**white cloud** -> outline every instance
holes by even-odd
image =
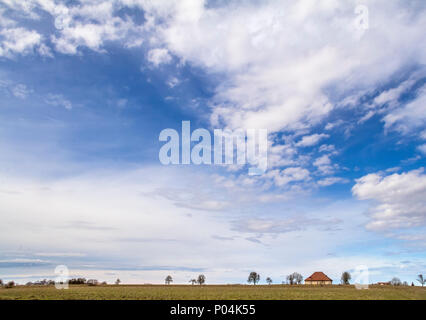
[[[18,85],[12,87],[11,90],[12,94],[16,97],[21,99],[25,99],[32,91],[33,90],[28,89],[26,85],[22,84],[18,84]]]
[[[323,186],[329,186],[338,183],[347,183],[349,182],[347,179],[339,177],[329,177],[322,179],[318,181],[317,182],[318,185]]]
[[[296,146],[301,147],[308,147],[313,146],[319,143],[320,140],[330,137],[326,134],[312,134],[314,135],[304,136],[298,143],[297,141]]]
[[[54,106],[59,106],[64,107],[64,108],[69,110],[72,109],[72,103],[63,96],[64,95],[58,94],[53,94],[51,93],[46,96],[45,101],[48,104]]]
[[[319,171],[323,174],[332,174],[334,171],[334,165],[333,167],[330,157],[329,159],[329,155],[323,155],[315,160],[313,164],[313,165],[317,167]]]
[[[180,81],[178,78],[172,76],[168,79],[167,84],[170,88],[174,88],[175,86],[179,85]]]
[[[426,176],[423,169],[419,169],[399,174],[397,173],[386,176],[381,173],[376,173],[367,175],[359,179],[352,189],[352,193],[361,200],[373,200],[375,204],[370,208],[370,213],[372,221],[367,224],[367,228],[374,230],[383,230],[421,226],[426,224]]]
[[[331,130],[343,124],[345,122],[342,120],[336,120],[338,121],[327,123],[326,127],[325,125],[325,130]]]
[[[426,144],[424,144],[419,146],[418,145],[418,150],[424,154],[425,156],[426,154]]]
[[[154,65],[156,67],[157,67],[162,64],[167,64],[171,62],[172,58],[167,49],[162,49],[156,48],[158,49],[153,49],[148,52],[147,57],[148,61]]]
[[[39,50],[42,43],[42,36],[37,32],[33,30],[28,30],[24,28],[6,28],[0,31],[0,57],[3,56],[8,58],[12,58],[17,54],[26,55],[34,53],[38,46]],[[38,53],[45,54],[45,48]]]
[[[390,129],[394,129],[399,131],[403,133],[408,133],[418,128],[423,128],[426,124],[426,85],[423,88],[419,90],[417,97],[412,101],[401,108],[396,109],[387,114],[383,119],[385,123],[385,128]]]
[[[325,145],[321,145],[319,149],[319,152],[329,152],[333,154],[337,153],[337,152],[334,145],[327,145],[323,144]]]
[[[277,186],[284,186],[290,183],[291,182],[302,181],[306,181],[310,179],[310,174],[308,170],[300,167],[291,167],[280,171],[278,170],[272,170],[267,173],[267,176],[273,178]]]
[[[194,1],[187,12],[187,2],[166,6],[158,5],[155,9],[146,8],[154,15],[160,6],[164,10],[160,16],[168,21],[159,28],[158,37],[163,40],[165,48],[183,60],[202,67],[211,72],[219,72],[224,75],[224,80],[217,90],[211,121],[215,124],[222,122],[228,127],[267,128],[271,131],[300,129],[312,126],[327,116],[334,107],[325,89],[334,85],[344,98],[350,90],[361,90],[388,79],[390,75],[409,63],[422,64],[425,60],[423,47],[415,49],[422,41],[422,30],[425,24],[424,11],[394,3],[379,1],[369,4],[370,11],[375,13],[369,28],[360,39],[359,32],[354,26],[356,1],[342,2],[294,2],[286,1],[249,4],[237,7],[229,6],[204,7],[202,1]]]

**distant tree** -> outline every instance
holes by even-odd
[[[3,286],[3,282],[0,278],[0,286]]]
[[[351,276],[349,272],[346,271],[342,273],[341,278],[341,283],[345,285],[348,285],[350,280],[351,280]]]
[[[117,280],[115,282],[116,285],[118,285],[122,282],[121,281],[118,277]]]
[[[5,286],[5,288],[12,288],[16,285],[14,281],[9,281]]]
[[[170,285],[171,282],[173,282],[173,280],[171,276],[169,274],[165,279],[165,283],[166,285]]]
[[[92,286],[97,286],[99,283],[97,279],[90,279],[87,281],[87,285]]]
[[[400,279],[396,277],[394,277],[390,282],[391,285],[396,286],[400,286],[402,284]]]
[[[260,275],[256,272],[251,272],[249,275],[247,282],[250,284],[250,283],[254,283],[252,284],[256,285],[256,283],[258,283],[260,279]]]
[[[197,283],[200,285],[203,285],[205,283],[206,279],[206,277],[202,274],[200,274],[197,279]]]
[[[100,284],[103,285],[107,285],[107,283],[108,282],[104,281]]]
[[[408,286],[408,282],[406,281],[404,281],[403,284],[403,286]]]
[[[84,278],[72,278],[74,279],[70,279],[68,283],[71,284],[75,285],[76,284],[86,284],[87,280]]]
[[[287,276],[287,281],[290,285],[297,284],[301,284],[301,283],[303,280],[303,276],[300,274],[296,272],[293,273]]]
[[[412,281],[411,286],[415,286],[413,282]]]
[[[301,284],[303,280],[303,276],[300,274],[296,272],[294,273],[293,274],[294,280],[296,284]]]
[[[268,278],[267,276],[266,281],[268,284],[269,285],[271,285],[273,281],[269,276]]]
[[[191,279],[189,282],[193,285],[198,282],[197,281],[196,279],[195,279]]]
[[[422,286],[423,287],[426,282],[426,280],[423,276],[422,274],[419,274],[417,279],[416,279]]]

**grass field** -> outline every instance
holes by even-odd
[[[366,290],[358,290],[353,286],[338,286],[316,287],[307,286],[259,285],[255,286],[241,285],[209,285],[201,286],[175,285],[131,285],[85,286],[73,285],[67,290],[58,290],[53,286],[34,286],[30,287],[20,286],[10,289],[0,288],[0,299],[22,299],[29,300],[38,299],[42,300],[59,299],[84,299],[99,300],[110,299],[115,300],[130,299],[153,300],[173,300],[177,299],[188,300],[194,299],[207,300],[312,300],[333,299],[340,300],[404,300],[409,299],[426,300],[426,288],[416,287],[391,287],[371,286]]]

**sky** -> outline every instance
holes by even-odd
[[[47,0],[0,0],[0,279],[24,282],[56,277],[55,267],[67,265],[70,277],[84,277],[113,282],[119,277],[123,283],[162,283],[169,273],[176,283],[187,284],[199,274],[205,274],[207,283],[245,283],[251,270],[280,284],[293,271],[306,277],[321,270],[339,284],[341,272],[368,268],[368,282],[388,281],[395,276],[410,283],[426,270],[426,59],[426,4],[423,0],[303,1],[112,0],[61,1]],[[160,131],[169,128],[181,133],[182,121],[190,121],[191,130],[202,128],[211,132],[215,129],[267,129],[268,170],[260,175],[248,175],[247,165],[182,164],[164,165],[159,161]]]

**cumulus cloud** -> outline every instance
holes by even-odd
[[[148,52],[147,57],[148,61],[154,65],[156,67],[157,67],[162,64],[166,64],[171,62],[172,58],[167,49],[160,49],[156,48],[158,49],[153,49]]]
[[[218,87],[211,119],[214,124],[221,122],[230,127],[252,127],[267,128],[272,131],[283,130],[296,130],[314,125],[329,114],[335,106],[324,88],[335,84],[344,95],[345,89],[366,88],[375,82],[385,80],[394,72],[408,63],[424,62],[424,49],[410,50],[422,42],[421,30],[424,25],[423,12],[414,7],[403,8],[399,4],[380,1],[369,4],[370,12],[375,12],[375,19],[371,19],[371,28],[365,32],[361,38],[354,24],[356,2],[307,2],[273,1],[260,4],[247,4],[242,7],[224,6],[205,7],[202,1],[176,3],[173,8],[167,7],[169,15],[163,14],[167,21],[160,30],[159,35],[167,49],[184,60],[200,66],[211,72],[220,72],[225,75],[223,83]],[[388,61],[385,68],[378,68],[384,61]],[[387,23],[392,16],[392,26]]]
[[[7,28],[0,31],[0,56],[10,58],[17,54],[26,55],[34,53],[37,48],[42,48],[40,54],[48,55],[46,50],[44,46],[40,47],[42,44],[42,36],[36,31],[32,30],[28,30],[24,28]]]
[[[357,180],[356,183],[352,189],[352,193],[359,199],[364,200],[372,200],[374,203],[369,212],[372,220],[367,224],[367,228],[373,230],[384,230],[422,226],[426,224],[426,177],[423,168],[399,174],[397,173],[386,176],[382,173],[375,173],[367,175]]]
[[[334,167],[336,166],[333,166],[330,157],[329,159],[329,155],[323,155],[315,160],[313,164],[322,174],[332,174],[334,171]]]
[[[314,135],[304,136],[298,143],[297,141],[296,146],[301,147],[308,147],[313,146],[319,143],[320,140],[330,137],[326,134],[312,134]]]
[[[310,179],[310,174],[308,170],[300,167],[291,167],[280,171],[281,170],[271,170],[266,176],[271,177],[275,180],[274,181],[277,186],[283,186],[296,181],[305,181]]]

